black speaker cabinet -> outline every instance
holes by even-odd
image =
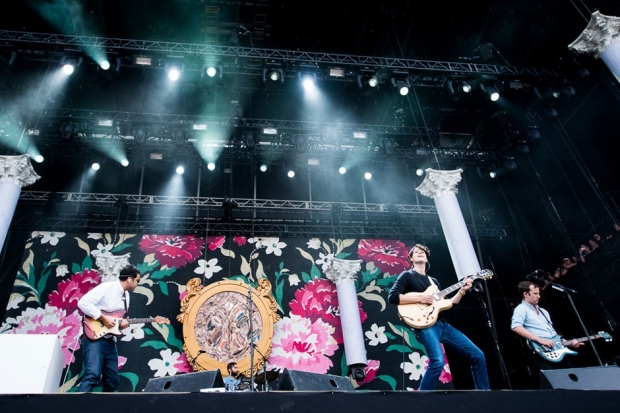
[[[220,370],[213,370],[211,371],[197,372],[159,378],[150,378],[143,391],[146,392],[199,392],[203,389],[218,388],[224,388],[224,384]]]
[[[325,374],[312,373],[301,371],[285,369],[278,378],[279,385],[277,390],[284,391],[355,391],[349,377],[345,377]]]
[[[611,366],[607,366],[550,370],[540,370],[540,389],[559,389],[582,390],[620,390],[620,368],[615,365]]]

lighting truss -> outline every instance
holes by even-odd
[[[0,30],[0,40],[5,45],[17,44],[21,50],[24,44],[37,44],[50,45],[55,47],[94,48],[110,51],[126,50],[146,55],[159,53],[163,56],[172,53],[189,56],[227,57],[242,59],[256,59],[275,62],[317,65],[315,64],[359,67],[394,70],[425,71],[455,72],[482,75],[499,75],[540,77],[542,76],[557,77],[557,73],[551,70],[466,62],[453,62],[351,55],[275,49],[268,49],[209,45],[201,44],[97,37],[27,32]],[[33,58],[40,61],[54,56],[48,53],[48,57],[37,55]],[[198,68],[186,68],[186,70],[202,70],[202,65]]]

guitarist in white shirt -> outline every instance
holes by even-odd
[[[518,285],[518,290],[524,300],[514,309],[511,324],[511,329],[520,336],[546,347],[552,349],[554,345],[552,338],[558,335],[554,327],[553,327],[549,313],[544,309],[538,306],[540,298],[540,290],[539,286],[530,281],[521,281]],[[539,356],[535,356],[535,371],[571,367],[570,361],[565,358],[558,362],[550,362]],[[576,349],[584,344],[572,339],[569,346]]]
[[[469,360],[476,389],[487,391],[490,387],[484,353],[476,346],[461,332],[449,324],[441,315],[434,324],[425,328],[411,328],[420,342],[424,345],[429,361],[426,371],[420,383],[419,390],[435,390],[444,366],[444,358],[441,343]],[[411,292],[424,293],[432,283],[439,287],[439,283],[436,279],[426,275],[426,269],[430,252],[429,248],[416,243],[407,256],[412,263],[412,269],[405,271],[399,275],[389,293],[388,299],[390,303],[397,305],[412,304],[434,304],[435,298],[431,295],[405,295]],[[468,279],[451,300],[453,304],[457,304],[474,283]]]
[[[103,313],[127,312],[129,305],[129,292],[135,290],[139,283],[141,275],[137,268],[131,264],[121,269],[118,281],[105,282],[97,286],[83,296],[78,302],[78,306],[83,313],[95,320],[99,320],[108,328],[115,327],[116,320],[111,316]],[[118,366],[118,354],[116,344],[116,338],[112,335],[107,335],[97,340],[91,340],[84,334],[81,341],[84,364],[84,374],[79,386],[78,392],[90,392],[102,381],[104,392],[114,392],[117,388],[119,383]],[[120,329],[128,328],[129,322],[123,318],[120,323]]]

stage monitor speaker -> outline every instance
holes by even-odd
[[[211,371],[197,372],[159,378],[151,378],[142,392],[199,392],[203,389],[218,388],[224,388],[224,384],[220,370],[213,370]]]
[[[540,389],[547,389],[591,390],[620,390],[620,368],[616,365],[612,366],[602,366],[583,368],[574,368],[551,370],[540,370]]]
[[[322,374],[293,370],[285,369],[278,379],[279,385],[277,390],[284,391],[355,391],[349,377],[345,377],[326,374]]]

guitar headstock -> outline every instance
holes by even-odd
[[[598,332],[598,336],[599,336],[603,339],[608,342],[611,342],[613,338],[612,337],[609,333],[603,331],[599,331],[601,332]]]
[[[154,317],[155,321],[160,324],[170,324],[170,320],[167,318],[159,316]]]
[[[473,280],[482,279],[488,279],[492,278],[494,274],[491,270],[485,269],[484,269],[475,274],[468,277],[469,278]]]

